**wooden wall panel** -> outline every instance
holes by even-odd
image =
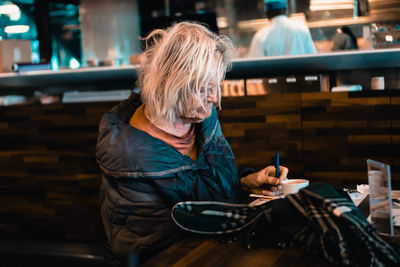
[[[303,173],[302,152],[301,111],[300,94],[283,94],[281,95],[257,96],[234,98],[224,98],[222,104],[222,110],[219,115],[224,134],[230,143],[235,154],[237,166],[241,169],[249,167],[259,170],[273,163],[273,158],[276,152],[280,152],[281,164],[290,167],[290,177],[302,177]]]
[[[391,124],[392,130],[392,143],[391,150],[393,162],[392,166],[392,177],[396,184],[400,184],[400,91],[392,91],[391,98],[391,113],[392,119],[391,117],[392,126]]]
[[[235,153],[237,165],[241,169],[248,167],[258,170],[272,163],[275,152],[280,151],[282,165],[289,167],[289,178],[307,177],[312,182],[327,182],[338,187],[354,187],[358,184],[367,183],[365,159],[370,158],[391,164],[394,186],[400,189],[400,95],[384,91],[371,94],[357,93],[296,93],[277,95],[238,97],[224,98],[219,115],[223,131]],[[102,114],[115,106],[115,102],[106,103],[60,104],[41,106],[18,106],[0,107],[0,236],[45,240],[95,242],[102,242],[104,235],[99,213],[98,194],[100,175],[94,156],[98,125]]]
[[[4,238],[22,238],[43,240],[100,242],[104,239],[103,229],[99,215],[98,198],[98,190],[100,182],[100,175],[95,161],[94,152],[97,136],[98,124],[103,113],[111,108],[116,103],[92,103],[88,104],[13,106],[0,108],[0,235]]]
[[[370,158],[387,163],[392,165],[394,186],[400,186],[400,181],[398,174],[399,159],[400,111],[399,99],[391,95],[386,91],[363,93],[298,93],[240,98],[223,98],[223,109],[220,113],[220,118],[224,132],[234,151],[239,168],[251,167],[259,170],[267,164],[271,164],[274,153],[279,150],[281,157],[281,164],[290,167],[290,178],[301,177],[306,177],[315,182],[327,182],[338,187],[354,187],[358,184],[367,183],[366,168],[366,159]],[[264,116],[265,122],[261,122]]]
[[[343,93],[302,93],[302,116],[304,140],[304,162],[305,176],[313,180],[324,181],[340,187],[351,185],[355,186],[356,184],[367,183],[366,159],[370,158],[391,164],[390,148],[391,144],[390,98],[384,94],[373,97],[366,97],[362,94],[349,94],[345,92]]]

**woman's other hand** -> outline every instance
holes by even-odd
[[[279,167],[280,175],[279,179],[276,176],[276,170],[274,166],[267,166],[267,167],[259,171],[246,176],[241,178],[242,189],[251,193],[267,195],[276,195],[278,187],[282,180],[287,180],[288,168],[281,166]]]

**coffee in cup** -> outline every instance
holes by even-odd
[[[292,194],[296,193],[301,189],[306,187],[309,185],[309,181],[305,179],[287,179],[289,180],[284,180],[281,182],[282,186],[282,190],[284,195]]]

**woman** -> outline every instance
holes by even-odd
[[[220,85],[230,64],[232,45],[228,38],[215,35],[203,26],[193,23],[181,22],[165,30],[155,30],[145,40],[150,44],[144,54],[144,60],[138,73],[138,83],[141,94],[134,94],[105,114],[100,124],[96,154],[98,163],[102,171],[101,202],[101,211],[107,239],[107,246],[118,260],[131,251],[139,252],[142,258],[164,248],[178,238],[178,232],[170,218],[171,207],[178,202],[208,200],[212,201],[239,202],[245,196],[244,191],[257,193],[272,194],[267,190],[268,185],[276,187],[281,179],[286,179],[288,171],[284,166],[280,168],[281,175],[279,179],[275,177],[275,168],[271,165],[258,172],[239,173],[235,165],[232,151],[221,130],[215,107],[220,106],[221,98]]]

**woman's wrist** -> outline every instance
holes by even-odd
[[[251,174],[257,172],[252,168],[248,168],[241,170],[239,176],[240,178],[245,177]]]
[[[240,181],[241,185],[243,190],[247,191],[251,191],[252,188],[256,188],[258,186],[254,184],[257,178],[257,173],[252,173],[248,175],[241,178]]]

